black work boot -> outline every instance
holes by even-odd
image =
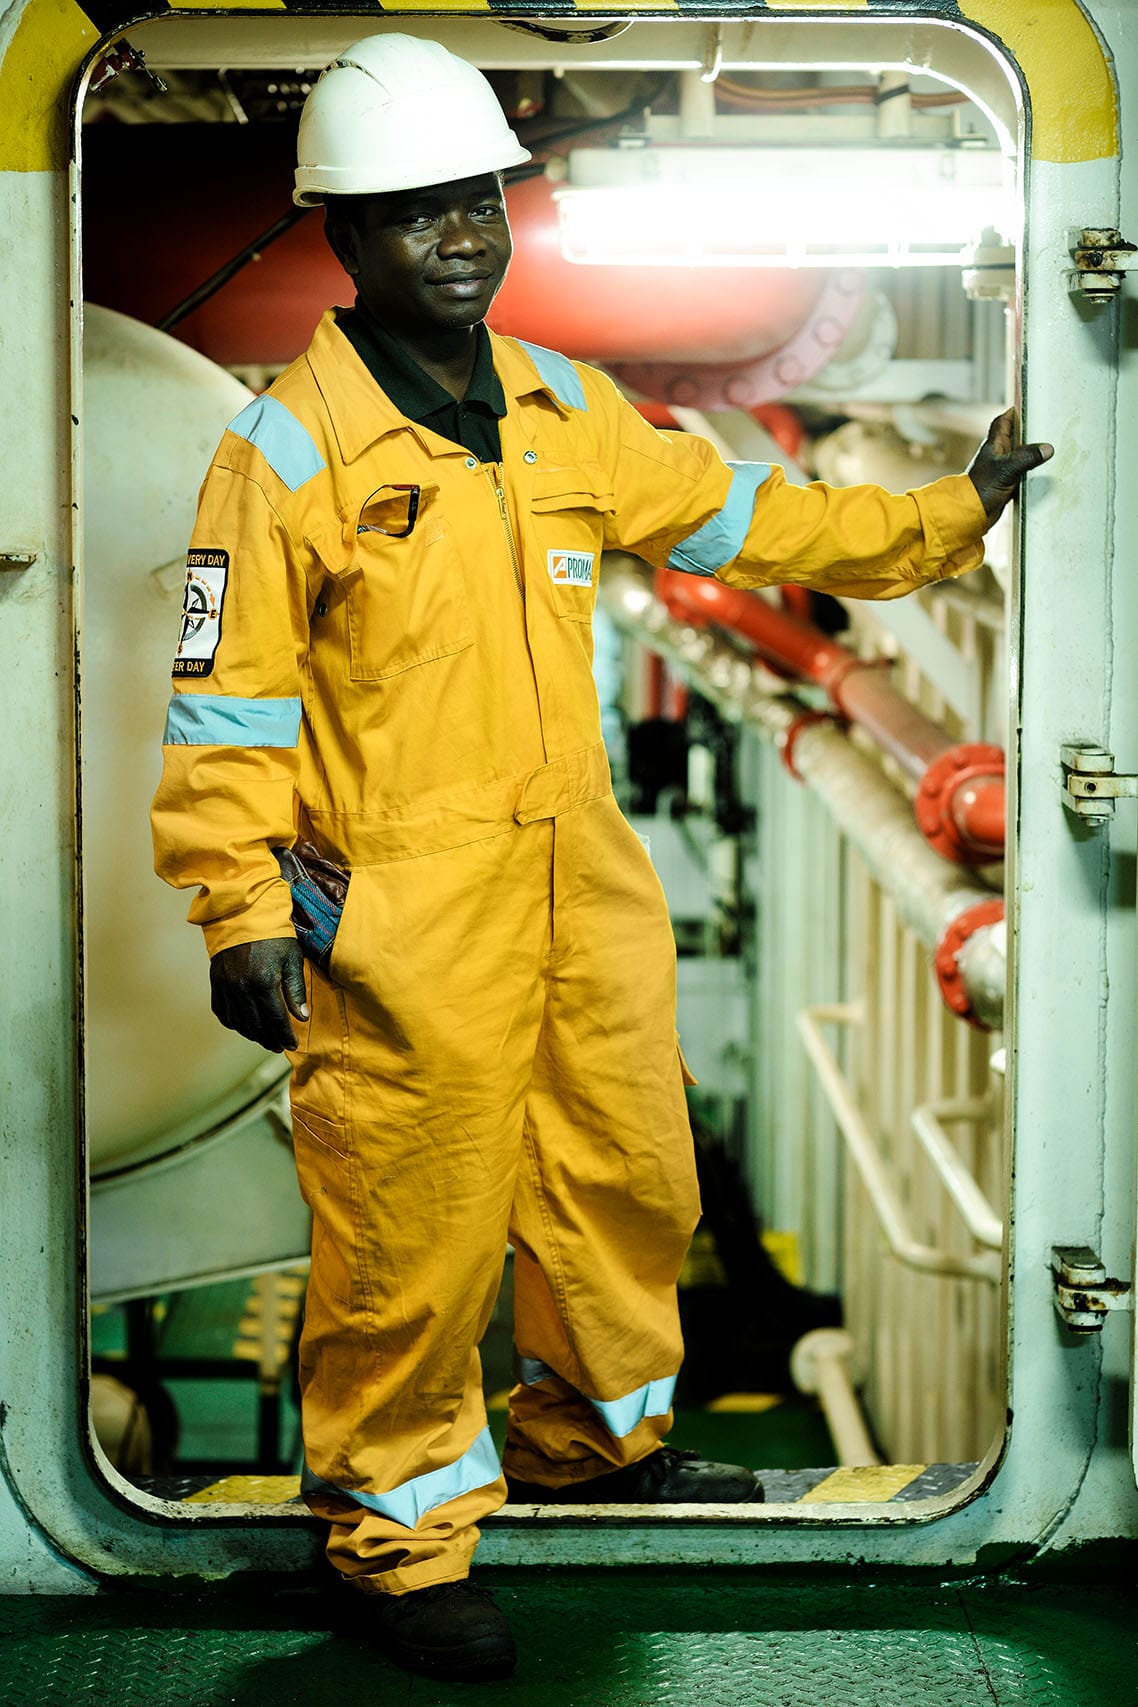
[[[762,1486],[753,1472],[741,1466],[704,1461],[697,1452],[663,1446],[632,1465],[559,1488],[507,1478],[507,1500],[516,1503],[616,1503],[641,1504],[716,1503],[760,1503],[764,1497]]]
[[[401,1595],[368,1594],[364,1614],[364,1629],[388,1658],[406,1669],[432,1677],[460,1681],[494,1680],[512,1676],[516,1665],[516,1650],[507,1620],[487,1592],[465,1580],[427,1586]]]

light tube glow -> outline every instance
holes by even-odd
[[[1009,167],[995,151],[907,147],[740,150],[710,146],[576,151],[570,155],[570,183],[557,192],[563,255],[579,264],[788,267],[849,265],[905,267],[956,264],[984,227],[1009,234],[1014,213]]]

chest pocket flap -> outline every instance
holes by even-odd
[[[460,556],[450,547],[437,484],[421,486],[413,525],[407,533],[408,502],[395,494],[365,503],[363,531],[353,531],[352,524],[331,528],[309,541],[328,573],[333,598],[346,604],[350,679],[357,681],[379,680],[465,649],[474,642],[471,612]]]
[[[577,464],[535,469],[532,492],[532,507],[535,514],[541,515],[579,508],[601,515],[610,513],[616,508],[611,477],[598,463],[581,462]]]

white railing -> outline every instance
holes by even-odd
[[[880,1153],[851,1086],[822,1036],[821,1025],[825,1023],[847,1026],[863,1024],[865,1011],[861,1003],[804,1008],[797,1016],[797,1027],[846,1146],[846,1151],[864,1187],[891,1255],[906,1267],[934,1274],[998,1284],[1003,1270],[1000,1257],[992,1249],[964,1256],[946,1247],[930,1245],[914,1237],[894,1175]],[[960,1189],[965,1178],[986,1210],[987,1204],[957,1159],[956,1187]]]

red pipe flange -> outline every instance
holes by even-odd
[[[829,712],[818,710],[807,710],[799,714],[785,731],[778,738],[777,745],[780,756],[787,770],[799,781],[804,781],[794,762],[794,751],[799,736],[806,728],[823,724],[829,724],[837,728],[845,728],[844,722]]]
[[[940,856],[966,866],[983,864],[1004,857],[1005,761],[1001,748],[983,743],[957,743],[897,691],[887,677],[889,659],[863,659],[807,622],[771,606],[753,593],[709,578],[661,568],[655,574],[655,593],[673,617],[698,627],[716,623],[748,641],[770,668],[785,676],[803,678],[822,687],[842,721],[857,724],[918,783],[915,819],[926,840]]]
[[[800,287],[811,292],[811,308],[802,310],[795,330],[773,349],[769,343],[751,359],[741,358],[699,360],[606,358],[618,382],[672,405],[703,409],[752,408],[772,401],[811,379],[834,355],[855,322],[865,294],[865,274],[850,269],[829,271],[819,293],[813,281]],[[774,287],[766,282],[771,272],[751,271],[751,288],[760,299]],[[638,343],[646,341],[643,316],[634,311],[633,325]],[[723,269],[715,288],[730,292],[733,269]],[[550,292],[539,297],[542,313],[548,316]],[[551,299],[560,302],[568,287],[563,283]],[[565,337],[559,331],[557,348],[566,349]],[[594,332],[593,358],[607,353],[597,350]],[[511,216],[516,195],[511,191]]]
[[[959,955],[965,944],[977,931],[1000,921],[1004,916],[1004,903],[1001,898],[977,903],[958,914],[946,929],[936,950],[934,965],[942,997],[949,1009],[978,1029],[988,1031],[989,1027],[977,1017],[959,966]]]
[[[922,775],[914,804],[916,822],[930,845],[944,857],[961,864],[978,865],[1004,857],[1004,823],[1005,757],[1000,747],[981,743],[959,743],[932,761]]]

